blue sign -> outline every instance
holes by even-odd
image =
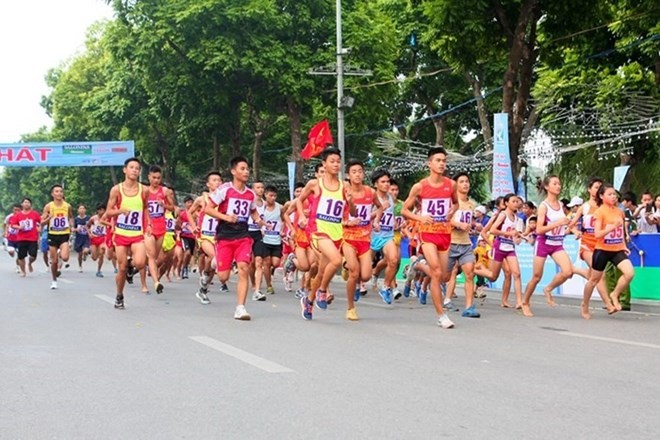
[[[49,143],[26,143],[0,144],[0,166],[11,167],[66,166],[123,166],[125,160],[135,155],[134,141],[114,141],[112,142],[71,142]]]
[[[513,178],[511,164],[509,148],[508,113],[495,113],[494,118],[493,160],[492,189],[492,198],[496,198],[514,192]]]

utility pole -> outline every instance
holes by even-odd
[[[342,47],[342,29],[341,0],[336,0],[336,64],[313,69],[307,73],[311,75],[335,75],[337,78],[337,146],[341,155],[341,174],[343,177],[345,170],[345,127],[344,110],[353,106],[355,99],[349,96],[344,96],[343,84],[344,76],[371,76],[373,71],[359,69],[348,66],[344,66],[343,56],[350,54],[350,49]]]

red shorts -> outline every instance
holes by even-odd
[[[282,250],[282,254],[285,255],[287,255],[293,253],[293,249],[291,247],[288,243],[288,240],[287,242],[283,242]]]
[[[152,233],[153,236],[157,239],[163,237],[166,232],[166,223],[163,217],[158,219],[152,219],[151,227]]]
[[[106,236],[93,236],[95,237],[91,237],[91,246],[97,246],[95,247],[101,246],[106,243]]]
[[[451,243],[451,234],[443,234],[427,233],[419,232],[419,238],[422,245],[427,244],[434,244],[439,252],[445,252],[449,250]]]
[[[155,240],[159,240],[159,239],[163,238],[166,233],[166,231],[158,231],[158,233],[152,230],[152,236]]]
[[[321,252],[318,248],[318,241],[324,239],[332,241],[336,249],[340,251],[343,241],[343,239],[336,240],[332,240],[327,234],[320,232],[315,232],[311,234],[311,245],[315,250]]]
[[[370,245],[370,241],[362,241],[345,239],[343,242],[348,245],[354,248],[356,252],[358,257],[360,257],[366,253],[371,251]]]
[[[110,232],[106,234],[105,239],[105,243],[107,248],[113,248],[114,246],[114,239],[113,241],[114,233],[112,232]]]
[[[250,263],[252,259],[252,248],[253,240],[249,237],[245,237],[240,239],[228,240],[220,239],[216,240],[216,268],[217,272],[225,272],[230,270],[234,261],[237,263]]]
[[[306,249],[310,247],[310,238],[308,234],[305,230],[297,229],[294,238],[297,247],[299,247],[303,249]]]
[[[114,246],[129,247],[133,244],[140,243],[144,241],[144,236],[142,235],[134,237],[126,237],[118,234],[114,234],[113,240]]]
[[[593,254],[595,250],[594,247],[589,246],[583,243],[582,243],[579,248],[579,257],[584,261],[586,261],[584,257],[584,252],[590,252]]]

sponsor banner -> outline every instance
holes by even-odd
[[[492,198],[496,198],[510,193],[514,193],[514,188],[509,147],[508,118],[508,113],[495,113],[494,118],[493,160],[492,189]]]
[[[0,144],[0,166],[9,167],[62,166],[123,166],[125,160],[135,155],[134,141],[116,141],[114,142],[74,142],[52,143],[26,143]]]

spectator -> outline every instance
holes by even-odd
[[[655,213],[656,215],[653,196],[648,190],[642,194],[641,203],[634,212],[634,216],[637,221],[637,225],[640,233],[658,233],[657,225],[649,222],[655,222]]]
[[[630,191],[623,194],[622,198],[622,202],[626,225],[625,224],[626,228],[630,235],[636,235],[639,233],[636,219],[634,213],[637,208],[636,200],[637,200],[636,194]]]
[[[560,201],[561,204],[565,215],[568,216],[571,210],[570,209],[568,206],[570,202],[568,199],[564,198],[560,199]]]

